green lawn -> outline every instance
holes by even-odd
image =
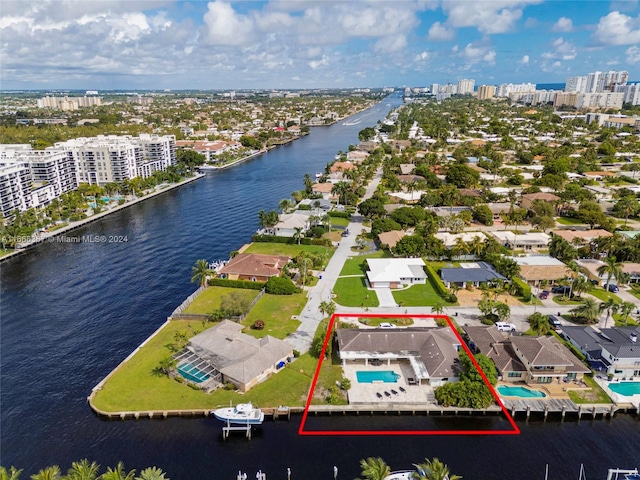
[[[446,306],[454,305],[454,304],[446,302],[435,290],[431,283],[428,281],[424,284],[414,285],[407,289],[393,291],[395,302],[404,307],[417,306],[433,306],[438,304],[442,304]]]
[[[281,339],[283,339],[296,330],[300,324],[299,320],[292,319],[291,317],[299,315],[307,301],[305,292],[291,295],[277,295],[265,294],[256,304],[242,322],[242,324],[248,327],[244,332],[257,338],[261,338],[268,335]],[[254,330],[250,328],[257,319],[265,321],[265,328],[261,330]]]
[[[567,305],[565,306],[579,305],[583,302],[579,300],[575,300],[576,296],[575,298],[574,296],[574,300],[569,300],[563,301],[562,298],[566,298],[561,295],[554,295],[552,298],[553,302],[554,302],[559,305]]]
[[[431,261],[423,259],[424,260],[426,264],[430,265],[436,272],[437,274],[443,268],[456,268],[460,267],[460,262],[454,261],[450,261],[446,262],[442,261]]]
[[[625,320],[621,314],[615,314],[611,317],[614,317],[615,325],[619,327],[622,326],[636,326],[640,324],[636,321],[630,316]]]
[[[373,254],[364,256],[358,256],[352,257],[347,259],[339,276],[354,275],[365,275],[366,269],[366,258],[390,258],[391,256],[387,251],[379,250]]]
[[[232,292],[236,293],[251,301],[259,294],[259,290],[254,290],[226,287],[208,287],[185,309],[184,313],[189,314],[211,314],[220,307],[222,296],[227,295]]]
[[[601,288],[592,288],[588,293],[604,302],[608,300],[609,298],[613,298],[616,303],[622,303],[622,299],[613,293],[605,290]]]
[[[0,248],[0,257],[10,254],[15,252],[15,250],[11,249],[4,249]]]
[[[202,330],[202,323],[191,321],[172,321],[160,333],[144,346],[113,376],[107,381],[102,390],[97,393],[94,402],[97,408],[108,412],[126,411],[193,409],[206,409],[229,404],[250,401],[261,407],[274,407],[280,405],[303,406],[318,361],[306,354],[297,359],[267,380],[241,395],[233,391],[221,390],[209,394],[196,390],[156,372],[160,360],[171,354],[165,345],[171,343],[176,332],[188,332],[189,337]]]
[[[349,225],[350,221],[349,219],[340,217],[332,217],[331,220],[331,224],[332,228],[336,226],[346,227]]]
[[[568,395],[573,402],[577,404],[588,403],[612,403],[608,396],[593,379],[590,375],[584,375],[584,380],[591,388],[590,390],[582,391],[569,390]]]
[[[267,254],[272,255],[285,255],[294,258],[302,252],[309,252],[316,255],[321,254],[327,254],[327,259],[331,258],[335,250],[335,247],[330,247],[310,245],[283,244],[279,243],[276,243],[254,242],[243,253]]]
[[[374,292],[367,289],[365,277],[348,277],[344,278],[338,278],[332,292],[337,296],[334,299],[337,304],[351,307],[376,307],[379,305],[377,296]]]
[[[629,293],[633,295],[637,298],[640,299],[640,288],[636,287],[632,287],[629,291]]]
[[[363,317],[358,319],[358,322],[364,325],[371,326],[378,326],[382,323],[390,323],[399,326],[409,326],[414,324],[413,319],[406,317]]]
[[[559,223],[563,225],[585,225],[583,224],[585,223],[580,220],[575,218],[563,217],[559,217],[555,220]]]

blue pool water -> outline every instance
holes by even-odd
[[[640,382],[622,382],[620,383],[609,383],[609,388],[614,392],[620,395],[627,396],[637,395],[640,394]]]
[[[502,385],[497,387],[497,391],[501,394],[506,396],[510,396],[524,398],[541,398],[546,397],[546,394],[543,392],[531,390],[523,387],[517,386],[506,386]]]
[[[358,383],[371,383],[375,381],[380,381],[386,383],[397,383],[397,381],[401,376],[392,371],[357,371],[356,375]]]
[[[209,375],[201,371],[196,367],[188,363],[180,365],[177,369],[181,376],[188,380],[192,381],[196,383],[200,383],[208,379]]]

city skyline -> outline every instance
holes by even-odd
[[[162,0],[89,2],[81,1],[3,1],[1,63],[1,89],[169,89],[336,88],[440,84],[473,77],[478,85],[514,82],[564,83],[567,78],[595,71],[628,70],[630,82],[640,78],[640,10],[637,1],[588,2],[549,2],[537,0],[474,2],[450,0],[434,1],[319,1],[274,0],[267,2],[190,2]]]

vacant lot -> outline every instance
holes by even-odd
[[[245,298],[250,302],[259,294],[259,290],[254,290],[225,287],[212,287],[207,288],[187,307],[183,313],[190,314],[210,314],[220,308],[221,300],[224,295],[228,295],[233,292],[233,293]]]
[[[264,294],[241,323],[248,327],[244,332],[257,338],[261,338],[268,335],[281,339],[283,339],[293,332],[298,328],[300,321],[290,317],[299,315],[307,301],[305,293],[299,293],[291,295],[276,295]],[[263,320],[266,326],[261,330],[255,330],[250,328],[256,320]]]

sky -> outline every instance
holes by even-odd
[[[327,0],[211,1],[129,0],[3,0],[0,9],[0,90],[31,89],[281,89],[419,86],[474,78],[476,85],[525,82],[542,83],[564,82],[568,76],[584,75],[591,71],[628,70],[631,80],[640,80],[640,8],[638,0],[592,1],[536,0]]]

